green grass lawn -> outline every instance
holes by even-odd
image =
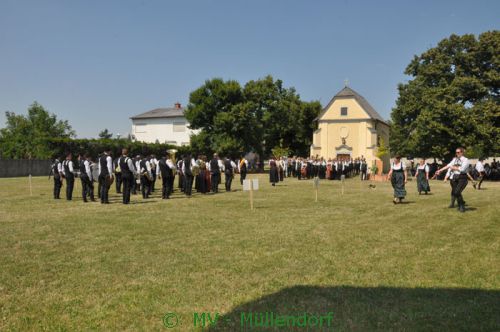
[[[321,181],[319,191],[319,202],[314,202],[313,182],[287,179],[275,188],[271,187],[266,176],[260,175],[260,190],[255,193],[255,210],[250,212],[248,192],[243,192],[237,176],[233,192],[214,195],[195,194],[190,200],[177,193],[167,202],[157,197],[146,201],[135,195],[130,206],[123,206],[112,188],[112,204],[82,203],[79,182],[73,202],[51,199],[52,183],[44,177],[33,179],[33,196],[29,196],[28,178],[0,179],[0,331],[80,331],[87,330],[120,331],[179,331],[202,330],[193,323],[194,312],[220,313],[221,318],[209,330],[241,331],[241,313],[270,312],[285,315],[298,315],[305,312],[311,315],[334,314],[330,331],[500,330],[500,213],[500,183],[484,183],[485,190],[475,192],[470,184],[463,193],[469,209],[465,215],[449,208],[449,183],[431,181],[432,195],[418,196],[415,182],[408,183],[407,204],[393,206],[391,183],[377,183],[374,189],[356,179],[347,180],[343,196],[340,181]],[[164,328],[163,317],[170,312],[178,314],[178,325],[171,329]],[[300,331],[316,329],[295,327]]]

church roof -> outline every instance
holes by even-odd
[[[175,105],[174,107],[163,108],[159,108],[131,117],[132,120],[137,119],[161,118],[184,117],[184,108],[179,105]]]
[[[365,98],[351,88],[346,86],[334,96],[328,104],[324,108],[320,114],[316,119],[317,120],[324,114],[333,103],[336,100],[340,98],[354,98],[359,104],[366,113],[373,119],[386,123],[382,116],[375,110]]]

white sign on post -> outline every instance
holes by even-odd
[[[243,190],[245,191],[249,191],[250,193],[250,206],[252,211],[253,209],[253,192],[254,190],[258,190],[258,179],[251,179],[247,180],[244,180],[243,185]]]
[[[244,191],[257,190],[259,189],[259,184],[258,179],[245,179],[243,182],[243,189]]]

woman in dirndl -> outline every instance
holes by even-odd
[[[269,162],[270,170],[270,181],[273,187],[276,183],[279,182],[279,174],[278,167],[276,159],[272,158],[271,158]]]
[[[394,162],[392,163],[391,168],[388,175],[388,179],[390,179],[392,186],[394,190],[394,195],[393,204],[403,203],[402,202],[406,195],[405,185],[407,181],[407,177],[406,170],[404,164],[401,160],[401,156],[397,155]]]
[[[417,167],[416,177],[417,181],[417,188],[419,195],[423,192],[427,195],[428,192],[430,192],[429,179],[429,166],[426,164],[424,159],[422,159]]]

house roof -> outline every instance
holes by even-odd
[[[369,103],[365,98],[351,88],[346,86],[333,97],[330,102],[326,105],[318,116],[315,120],[319,120],[329,108],[335,100],[345,98],[354,98],[359,104],[362,108],[371,118],[379,121],[383,123],[388,124],[383,118]]]
[[[131,117],[132,120],[137,119],[163,118],[182,117],[184,117],[184,108],[182,107],[171,107],[167,108],[159,108]]]

